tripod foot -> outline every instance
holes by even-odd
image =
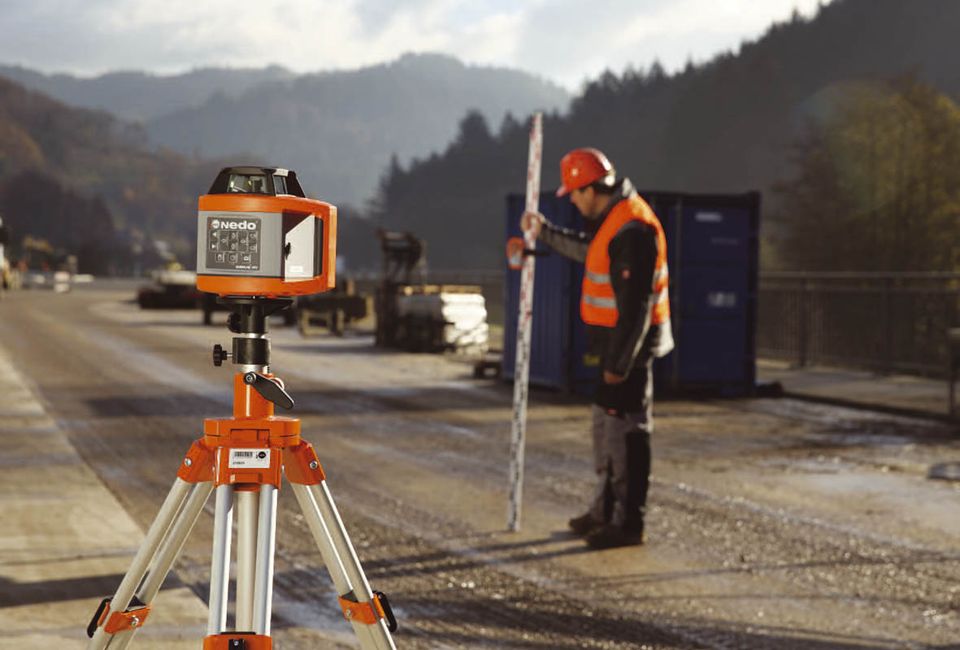
[[[203,650],[272,650],[272,640],[270,636],[257,635],[253,633],[234,632],[225,634],[209,636],[205,637],[203,643]]]

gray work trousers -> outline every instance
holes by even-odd
[[[650,437],[651,419],[648,411],[618,413],[594,404],[592,408],[592,430],[595,470],[597,477],[597,485],[590,511],[593,518],[627,530],[642,530],[645,505],[648,491],[651,462]]]

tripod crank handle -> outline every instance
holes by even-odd
[[[243,378],[245,383],[252,387],[265,399],[284,409],[291,409],[294,405],[294,399],[279,384],[255,372],[247,372]]]
[[[110,603],[113,597],[106,597],[101,601],[92,618],[86,630],[88,638],[93,638]]]
[[[398,624],[388,599],[385,593],[378,591],[374,591],[373,594],[384,614],[389,632],[394,633],[398,630]]]

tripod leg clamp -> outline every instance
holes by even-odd
[[[376,625],[380,619],[385,619],[390,632],[395,632],[398,628],[398,624],[385,594],[379,591],[373,593],[373,599],[368,602],[358,602],[339,596],[339,602],[343,610],[345,619],[351,622],[356,622],[368,625]]]
[[[214,481],[215,451],[198,441],[194,441],[182,462],[177,477],[189,483],[196,483]]]
[[[108,616],[103,629],[110,635],[140,627],[145,623],[150,611],[150,606],[143,607],[123,612],[114,612]]]
[[[150,605],[143,605],[134,597],[133,608],[123,612],[110,612],[110,606],[111,598],[103,598],[87,629],[88,637],[92,638],[97,628],[103,626],[105,633],[112,635],[140,627],[146,622],[151,610]]]
[[[287,478],[291,483],[306,485],[314,485],[319,484],[325,480],[325,474],[313,447],[310,443],[302,442],[298,445],[284,450],[284,471]]]

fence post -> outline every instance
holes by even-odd
[[[884,333],[885,352],[884,357],[884,370],[885,374],[892,374],[894,364],[893,337],[893,292],[894,278],[888,275],[883,284]]]
[[[952,417],[960,419],[960,413],[957,408],[956,393],[956,387],[957,381],[960,376],[960,327],[948,329],[948,387],[949,391],[948,402],[948,414]]]
[[[808,282],[806,278],[800,280],[799,310],[798,319],[798,364],[801,368],[807,366],[807,339],[809,303],[808,288]]]

